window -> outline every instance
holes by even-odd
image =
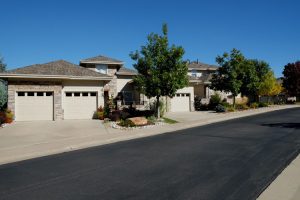
[[[84,97],[88,96],[88,93],[87,92],[83,92],[82,95],[82,96],[86,96]]]
[[[66,92],[66,97],[72,97],[72,93],[70,92]]]
[[[102,65],[104,64],[100,65],[96,65],[96,72],[102,73],[103,74],[107,74],[107,69],[108,69],[107,65]]]
[[[92,92],[91,91],[90,96],[96,96],[96,92]]]
[[[197,77],[197,70],[193,69],[191,71],[191,76],[193,77]]]
[[[188,93],[187,92],[186,97],[189,97],[191,95]]]
[[[80,95],[80,93],[79,92],[75,92],[74,95],[75,97],[79,97]]]
[[[44,96],[44,93],[42,92],[37,92],[37,96]]]
[[[34,96],[34,92],[27,92],[27,96]]]
[[[25,92],[18,92],[18,94],[17,92],[18,96],[25,96]]]
[[[176,97],[180,97],[180,94],[176,94]]]
[[[46,92],[46,96],[52,96],[52,92]]]
[[[123,100],[125,103],[125,105],[128,105],[133,102],[133,96],[132,92],[127,91],[123,91]]]

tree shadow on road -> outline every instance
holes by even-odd
[[[262,126],[276,127],[285,128],[289,128],[300,129],[300,123],[271,123],[267,124],[262,124]]]

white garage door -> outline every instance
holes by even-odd
[[[26,121],[45,120],[53,120],[53,92],[30,92],[18,91],[16,94],[15,116],[15,120],[18,121]]]
[[[188,93],[177,93],[171,100],[171,112],[175,112],[190,111],[190,94]]]
[[[64,108],[64,119],[92,119],[95,111],[96,111],[97,107],[97,92],[65,92],[64,95],[63,110]]]

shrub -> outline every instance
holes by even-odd
[[[231,106],[231,104],[225,101],[222,101],[220,104],[226,108]]]
[[[227,107],[227,111],[230,112],[234,112],[235,111],[235,107],[234,109],[233,105],[229,105],[231,106]]]
[[[215,109],[215,111],[219,113],[220,112],[225,112],[226,110],[224,106],[220,104],[218,104]]]
[[[117,110],[115,111],[114,111],[110,114],[109,118],[113,121],[120,121],[121,117],[121,111]]]
[[[215,94],[211,96],[209,103],[209,109],[215,110],[213,109],[215,109],[217,105],[221,103],[221,96],[217,93],[215,93]]]
[[[258,109],[259,104],[256,102],[254,102],[250,104],[250,108],[256,109],[257,107]]]
[[[111,108],[107,105],[104,106],[104,112],[103,110],[104,114],[103,112],[105,118],[109,117],[111,109],[109,109]]]
[[[96,119],[104,120],[104,111],[102,106],[101,105],[98,109],[97,107],[97,111],[95,113],[93,118]]]
[[[121,111],[120,116],[121,119],[124,120],[125,120],[130,117],[130,113],[125,111]]]
[[[260,102],[259,101],[258,107],[268,107],[268,103]]]
[[[156,122],[156,118],[154,116],[151,116],[147,117],[147,119],[149,122],[154,124]]]
[[[194,106],[196,111],[200,111],[201,109],[202,104],[201,103],[201,98],[198,96],[197,95],[194,99]]]
[[[250,108],[246,105],[248,104],[236,104],[236,109],[241,110],[246,110]]]
[[[5,111],[6,116],[5,114],[5,123],[12,123],[14,118],[14,115],[12,111],[8,109]]]
[[[205,111],[209,110],[209,105],[207,104],[201,104],[200,109],[201,111]]]
[[[122,120],[122,118],[118,124],[119,126],[128,127],[135,127],[134,123],[132,121],[128,120]]]

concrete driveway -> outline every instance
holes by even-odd
[[[46,155],[45,151],[53,153],[57,150],[67,149],[78,143],[84,142],[86,140],[93,140],[93,138],[108,134],[102,123],[98,120],[64,120],[62,121],[45,121],[23,122],[17,122],[1,129],[0,130],[0,156],[1,158],[0,163],[4,163],[7,161],[19,160],[17,156],[23,156],[35,154]]]

